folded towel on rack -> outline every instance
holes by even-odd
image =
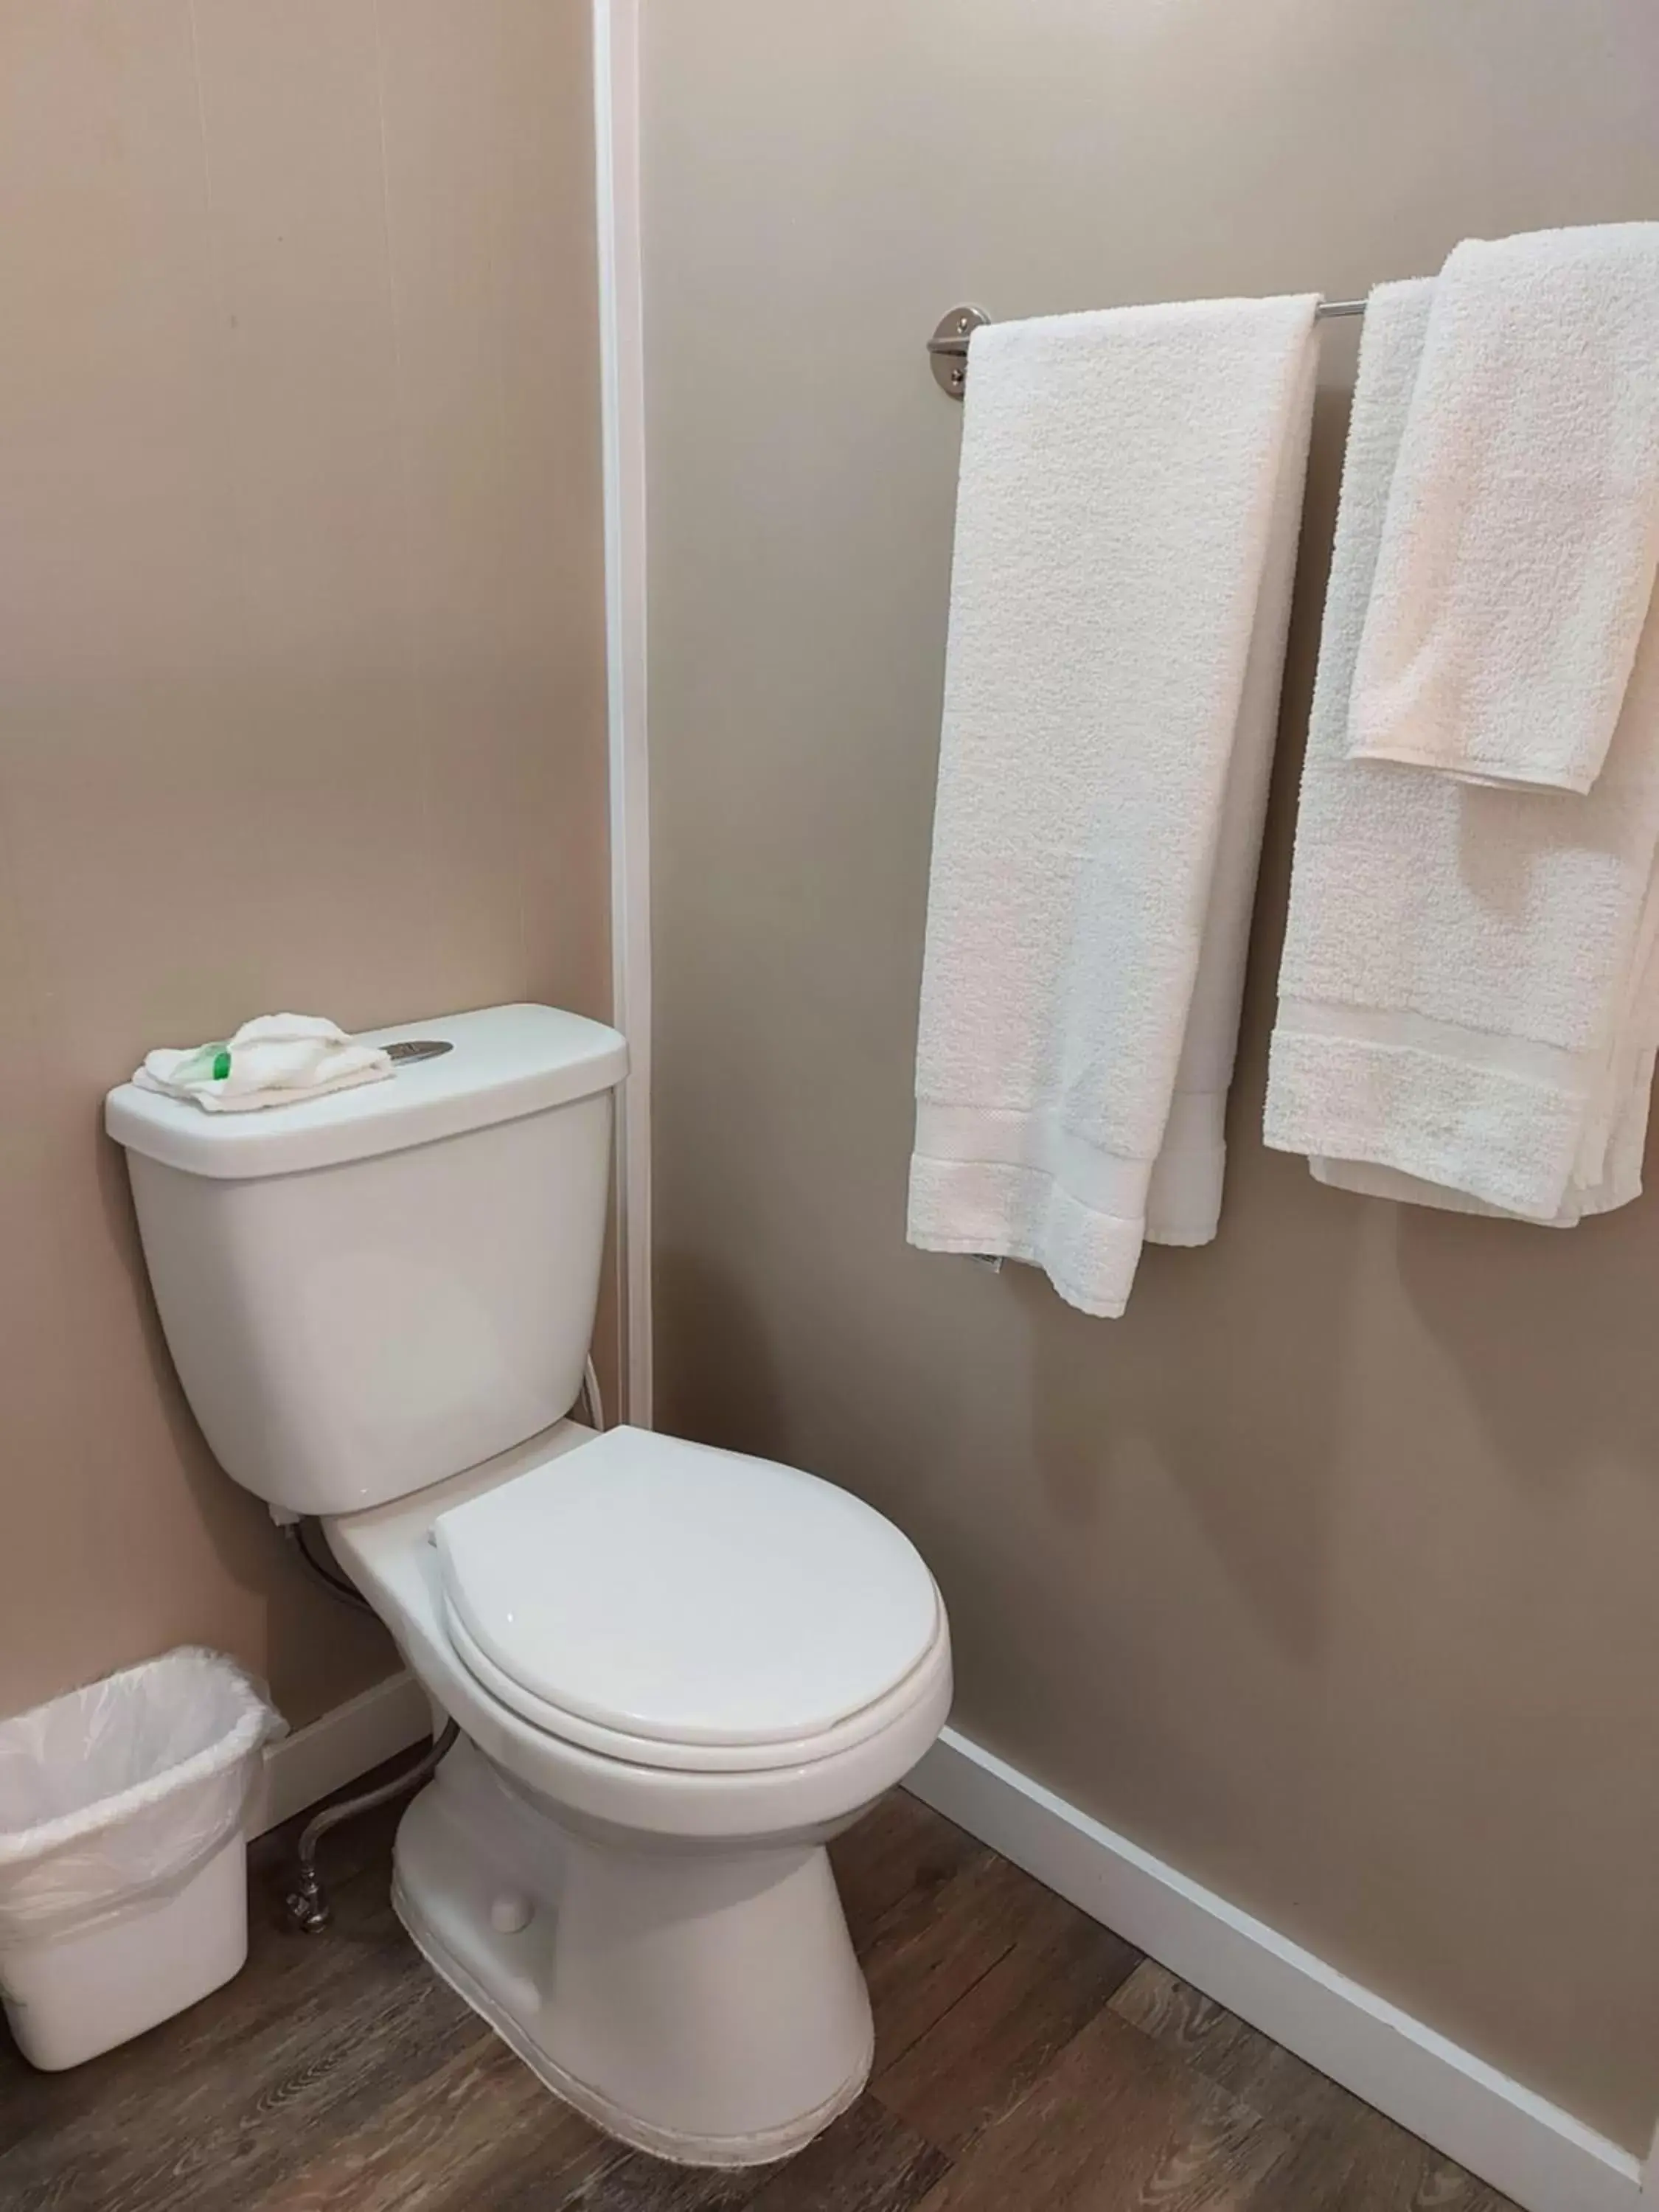
[[[1353,682],[1347,742],[1354,757],[1420,763],[1472,780],[1583,793],[1595,782],[1618,720],[1659,565],[1659,222],[1578,228],[1458,246],[1438,278],[1390,488]]]
[[[326,1018],[278,1013],[257,1018],[241,1025],[229,1039],[194,1048],[152,1049],[131,1079],[137,1086],[191,1101],[210,1112],[245,1112],[297,1102],[389,1078],[393,1072],[392,1060],[383,1048],[360,1044]]]
[[[1659,620],[1644,627],[1601,771],[1587,797],[1486,786],[1418,766],[1350,757],[1350,700],[1397,460],[1430,324],[1435,286],[1423,282],[1382,288],[1371,296],[1360,358],[1304,778],[1264,1127],[1269,1146],[1309,1155],[1321,1180],[1374,1193],[1564,1226],[1636,1194],[1659,1024],[1656,851],[1659,849]]]
[[[1216,1233],[1245,948],[1276,714],[1313,395],[1316,298],[1307,297],[1127,309],[990,325],[973,337],[963,437],[942,743],[919,1035],[908,1240],[928,1250],[1014,1258],[1042,1267],[1063,1297],[1093,1315],[1122,1313],[1144,1240],[1196,1245]]]

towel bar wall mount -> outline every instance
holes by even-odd
[[[965,391],[969,346],[973,332],[993,319],[981,307],[969,304],[955,306],[942,318],[926,344],[935,380],[945,395],[961,401]],[[1315,313],[1317,319],[1363,316],[1367,303],[1362,299],[1321,302]]]

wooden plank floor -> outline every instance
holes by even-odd
[[[1508,2203],[905,1795],[896,1792],[835,1849],[849,1922],[870,1980],[877,2024],[877,2071],[860,2103],[795,2160],[735,2176],[675,2169],[611,2143],[553,2098],[422,1965],[395,1923],[386,1898],[392,1810],[338,1832],[325,1848],[337,1925],[322,1939],[289,1933],[276,1911],[276,1838],[256,1853],[252,1957],[240,1980],[179,2019],[71,2074],[35,2075],[0,2037],[0,2206],[3,2212],[1502,2212]]]

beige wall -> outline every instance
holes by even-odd
[[[1256,1139],[1290,825],[1355,337],[1330,328],[1274,823],[1264,872],[1224,1231],[1207,1252],[1148,1254],[1126,1320],[1090,1322],[1034,1276],[908,1252],[902,1210],[958,415],[933,389],[920,349],[938,316],[965,298],[1004,316],[1136,300],[1321,287],[1334,296],[1435,267],[1460,235],[1659,213],[1659,17],[1650,0],[1209,0],[647,1],[646,59],[661,1419],[665,1426],[793,1459],[864,1492],[915,1534],[942,1577],[959,1638],[961,1724],[1072,1798],[1630,2146],[1644,2149],[1659,2096],[1659,1214],[1653,1202],[1559,1238],[1327,1194]]]
[[[602,1013],[606,1000],[603,689],[587,8],[576,0],[7,0],[0,10],[0,1022],[7,1052],[0,1122],[0,1711],[185,1638],[225,1646],[267,1672],[296,1723],[388,1670],[389,1646],[303,1582],[261,1508],[218,1474],[179,1399],[145,1297],[119,1160],[99,1133],[99,1099],[148,1044],[212,1036],[261,1008],[321,1009],[352,1026],[527,995]]]

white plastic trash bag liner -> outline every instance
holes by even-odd
[[[0,1952],[76,1933],[179,1893],[243,1825],[265,1741],[283,1732],[284,1723],[235,1663],[206,1650],[184,1648],[67,1694],[21,1716],[0,1721]]]

